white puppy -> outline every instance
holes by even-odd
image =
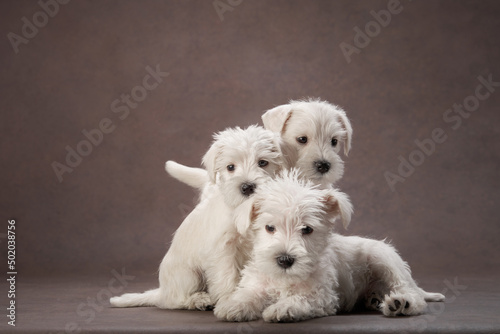
[[[283,144],[282,149],[284,156],[287,160],[287,168],[298,167],[305,178],[324,188],[328,189],[343,176],[344,164],[339,154],[341,143],[344,147],[344,155],[348,155],[351,148],[352,134],[353,130],[345,112],[339,107],[317,99],[308,99],[310,100],[292,101],[288,104],[277,107],[267,111],[262,117],[265,128],[280,134]]]
[[[408,266],[391,246],[381,241],[357,237],[347,237],[333,233],[333,221],[339,217],[347,224],[350,219],[352,208],[347,195],[333,189],[320,189],[298,179],[297,173],[287,174],[265,184],[254,198],[254,205],[250,215],[254,244],[251,260],[242,272],[242,278],[234,294],[220,299],[215,308],[215,316],[228,321],[246,321],[262,318],[266,321],[275,322],[299,321],[311,318],[332,315],[339,311],[351,311],[355,305],[364,304],[375,309],[379,309],[387,316],[420,314],[425,310],[426,301],[443,301],[445,296],[437,293],[428,293],[418,287],[412,277]]]
[[[245,130],[238,128],[228,129],[214,136],[215,141],[202,159],[210,180],[205,185],[201,201],[182,223],[176,232],[171,245],[160,266],[159,273],[159,288],[140,293],[133,293],[111,298],[111,304],[118,307],[149,306],[171,309],[208,309],[222,297],[232,292],[239,281],[240,272],[248,257],[251,244],[245,241],[248,219],[241,219],[238,215],[238,210],[246,205],[247,199],[279,170],[282,163],[279,139],[274,133],[257,126],[251,126]]]
[[[307,99],[309,100],[292,101],[288,104],[282,105],[267,111],[262,117],[265,128],[274,132],[279,133],[282,139],[282,150],[285,160],[284,168],[297,167],[301,169],[303,176],[324,188],[329,188],[343,176],[344,164],[339,154],[342,143],[344,154],[348,154],[351,147],[352,135],[353,130],[345,112],[339,107],[318,99]],[[202,189],[209,178],[202,169],[188,167],[172,162],[167,162],[167,172],[177,179],[193,187]]]

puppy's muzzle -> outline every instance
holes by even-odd
[[[314,165],[316,169],[319,173],[323,174],[327,173],[330,169],[331,165],[329,162],[325,161],[316,161],[315,160]]]
[[[254,183],[245,183],[241,185],[240,190],[243,195],[248,197],[249,196],[254,193],[256,186]]]
[[[281,267],[285,269],[289,268],[293,265],[294,261],[294,258],[290,256],[285,254],[286,255],[279,256],[277,259],[277,264]]]

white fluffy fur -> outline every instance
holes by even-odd
[[[303,177],[314,182],[324,188],[329,188],[343,176],[344,164],[339,154],[341,143],[344,148],[344,155],[348,154],[351,148],[352,134],[353,130],[344,110],[337,106],[318,99],[310,99],[306,100],[292,101],[288,104],[282,105],[267,111],[262,117],[265,128],[280,134],[283,144],[282,149],[288,169],[294,167],[300,168]],[[330,165],[328,172],[321,174],[314,164],[318,162],[324,162]],[[303,137],[307,138],[307,143],[301,143],[297,140]],[[337,139],[337,144],[333,147],[332,140]]]
[[[350,311],[359,303],[381,311],[386,316],[421,314],[426,306],[426,301],[443,301],[445,296],[437,293],[432,294],[420,289],[412,278],[408,265],[402,260],[393,247],[383,242],[359,237],[347,237],[333,233],[333,221],[339,217],[349,221],[352,208],[347,195],[333,189],[321,189],[298,179],[297,172],[291,172],[265,184],[254,198],[253,210],[249,216],[252,221],[252,237],[254,245],[250,262],[243,270],[241,280],[234,294],[223,297],[215,307],[215,314],[218,318],[229,321],[246,321],[262,318],[266,321],[275,322],[299,321],[311,318],[333,315],[340,311]],[[295,261],[288,269],[278,265],[278,258],[285,255]],[[312,229],[312,233],[304,234],[308,227]],[[268,226],[275,230],[270,233]]]
[[[265,128],[279,134],[282,139],[282,150],[284,157],[284,168],[290,168],[297,167],[301,169],[303,176],[324,188],[329,188],[343,176],[344,164],[339,154],[341,145],[344,147],[344,155],[348,154],[351,148],[352,134],[353,130],[344,110],[337,106],[318,99],[309,99],[305,100],[291,101],[288,104],[282,105],[269,110],[262,115],[262,119]],[[167,162],[167,172],[182,182],[202,190],[208,178],[202,169],[188,167],[172,162]],[[322,162],[331,165],[327,173],[318,172],[315,163]],[[301,143],[297,141],[301,137],[307,137],[307,143]],[[337,146],[332,145],[332,139],[337,139]]]
[[[209,181],[208,174],[206,170],[199,168],[188,167],[173,161],[167,161],[165,165],[165,169],[171,176],[188,185],[194,188],[198,188],[202,189]]]
[[[214,136],[215,141],[203,158],[203,163],[207,171],[206,175],[210,181],[205,183],[200,202],[182,223],[176,232],[171,245],[160,266],[159,275],[159,288],[141,293],[131,293],[111,298],[111,304],[117,307],[154,306],[169,309],[198,309],[202,310],[212,307],[220,298],[234,291],[240,277],[240,271],[248,259],[251,243],[245,242],[248,220],[239,213],[248,211],[247,205],[251,205],[251,201],[247,201],[252,194],[244,194],[241,186],[245,184],[253,184],[257,193],[266,181],[272,178],[282,165],[279,138],[274,133],[257,126],[252,126],[245,130],[238,128],[228,129]],[[234,170],[228,170],[229,165],[234,166]],[[264,167],[262,161],[268,162]],[[175,169],[176,165],[170,164]]]

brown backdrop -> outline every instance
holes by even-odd
[[[111,269],[126,267],[128,273],[154,275],[173,233],[195,201],[197,193],[169,177],[163,167],[168,158],[196,167],[209,145],[212,133],[230,126],[257,124],[263,111],[292,99],[313,96],[344,106],[354,128],[353,148],[346,160],[346,173],[339,186],[351,196],[356,211],[348,233],[392,240],[418,276],[427,273],[498,273],[500,244],[499,204],[500,120],[500,84],[484,86],[478,77],[500,83],[500,4],[495,1],[401,1],[398,7],[391,1],[236,1],[219,3],[220,17],[212,1],[74,1],[56,6],[49,0],[48,16],[37,1],[0,2],[1,60],[1,180],[2,246],[5,242],[7,218],[16,218],[18,272],[25,277],[89,274],[109,275]],[[384,175],[388,171],[397,175],[401,158],[419,165],[412,170],[401,170],[406,177],[391,190]],[[71,157],[72,172],[65,172],[60,183],[53,168],[54,161],[67,166],[67,148],[85,153],[81,160]],[[435,128],[443,130],[433,148],[429,141]],[[416,140],[425,142],[429,155],[417,152]],[[463,116],[448,109],[465,103]],[[87,130],[96,144],[85,144]],[[348,58],[343,53],[342,48],[352,52]]]

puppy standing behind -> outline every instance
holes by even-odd
[[[308,182],[298,180],[296,171],[265,184],[256,197],[251,215],[254,246],[250,262],[242,272],[242,278],[234,294],[221,298],[215,308],[215,314],[218,318],[230,321],[246,321],[262,318],[266,321],[275,322],[299,321],[311,318],[332,315],[339,311],[351,311],[356,304],[361,303],[373,309],[379,309],[387,316],[420,314],[424,311],[427,301],[444,301],[444,295],[437,293],[429,293],[419,288],[411,276],[409,268],[392,246],[380,241],[357,237],[347,237],[333,233],[333,221],[340,216],[345,225],[349,223],[352,209],[347,195],[333,189],[323,190],[314,187]]]
[[[247,199],[277,172],[282,164],[279,139],[274,133],[257,126],[251,126],[245,130],[238,128],[228,129],[214,136],[215,141],[202,159],[210,180],[206,182],[201,201],[186,218],[176,232],[171,245],[160,266],[159,275],[159,288],[140,293],[131,293],[111,298],[111,304],[118,307],[149,306],[171,309],[206,309],[215,304],[217,300],[233,291],[239,280],[240,272],[248,257],[250,244],[244,242],[248,219],[240,219],[237,211],[247,203]]]
[[[341,144],[343,144],[344,154],[347,156],[351,148],[353,130],[344,110],[339,107],[318,99],[292,101],[288,104],[282,105],[267,111],[262,117],[265,128],[274,132],[279,133],[282,139],[282,149],[288,168],[296,167],[301,170],[302,177],[326,189],[330,188],[343,176],[344,168],[344,163],[339,154]]]
[[[282,140],[282,150],[284,158],[284,168],[289,169],[295,167],[300,168],[304,177],[325,189],[329,188],[343,176],[344,170],[344,163],[339,154],[341,145],[346,156],[350,152],[353,130],[344,110],[337,106],[318,99],[309,99],[294,101],[271,109],[262,115],[262,119],[265,128],[279,134]],[[202,189],[208,180],[206,172],[201,169],[188,167],[169,161],[167,165],[167,172],[177,179],[193,187]]]

